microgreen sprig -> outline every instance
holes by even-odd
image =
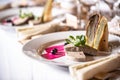
[[[32,17],[33,16],[32,12],[26,13],[22,12],[21,8],[19,12],[19,17],[21,18]]]
[[[67,42],[65,43],[72,44],[77,47],[80,46],[85,45],[86,39],[84,35],[80,35],[75,37],[71,35],[70,35],[68,39],[64,40]]]

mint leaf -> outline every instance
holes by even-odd
[[[73,44],[73,45],[78,47],[79,46],[85,45],[86,39],[84,35],[78,35],[75,37],[70,35],[68,39],[66,39],[66,42],[69,44]]]

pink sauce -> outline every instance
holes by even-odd
[[[64,45],[55,45],[57,46],[52,46],[45,49],[45,54],[42,54],[43,57],[50,60],[53,59],[58,58],[64,56],[65,56],[65,54]],[[53,49],[57,49],[57,52],[54,54],[52,54],[52,50],[55,50]]]
[[[19,17],[14,17],[10,19],[11,21],[12,22],[7,22],[7,20],[3,20],[2,23],[3,25],[14,22],[15,21],[19,19]]]

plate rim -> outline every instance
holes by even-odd
[[[48,34],[45,34],[40,37],[33,39],[25,43],[22,48],[22,52],[28,56],[33,58],[32,58],[37,59],[36,57],[34,57],[27,54],[27,53],[24,52],[24,49],[26,45],[29,45],[29,43],[34,42],[35,40],[40,39],[46,37],[50,35],[51,36],[51,35],[55,35],[55,34],[61,34],[61,33],[71,33],[72,32],[72,33],[75,32],[76,33],[76,32],[79,32],[83,34],[85,34],[86,32],[85,30],[80,30],[80,31],[63,31],[63,32],[54,32],[54,33],[48,33]],[[51,64],[52,63],[52,64],[59,65],[59,66],[70,66],[70,65],[66,65],[64,64],[64,65],[61,65],[62,64],[54,63],[49,61],[48,59],[49,63],[45,61],[43,61],[43,63],[47,63],[48,64],[50,63]],[[120,37],[109,33],[110,35],[114,36],[120,40]],[[37,61],[42,62],[42,61],[39,60],[39,57]],[[39,56],[40,57],[40,56]]]

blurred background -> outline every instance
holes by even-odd
[[[22,55],[22,50],[21,50],[23,45],[19,44],[20,43],[24,44],[32,39],[34,39],[41,36],[45,34],[56,32],[64,31],[83,30],[87,29],[86,28],[86,24],[88,21],[90,16],[94,14],[94,13],[98,13],[106,17],[108,21],[108,27],[109,33],[114,34],[118,36],[120,36],[120,0],[54,0],[52,4],[52,8],[54,8],[52,13],[54,14],[55,13],[56,14],[60,12],[63,14],[56,16],[54,17],[56,18],[52,18],[51,21],[39,23],[31,26],[32,25],[28,23],[30,20],[28,14],[27,16],[27,21],[25,17],[25,20],[19,16],[21,10],[28,12],[31,11],[33,15],[33,13],[38,13],[39,15],[39,19],[37,16],[37,20],[41,20],[41,16],[43,17],[45,15],[41,15],[44,11],[43,11],[46,4],[49,0],[0,0],[0,35],[1,39],[0,44],[0,71],[0,80],[50,80],[61,80],[63,77],[65,80],[69,80],[70,76],[68,74],[67,70],[63,72],[57,68],[53,67],[51,70],[51,67],[45,67],[49,65],[43,65],[42,63],[42,69],[41,67],[41,63],[40,65],[36,62],[32,61],[31,63],[31,59],[28,59],[23,53]],[[17,23],[17,21],[23,25],[12,25],[14,21],[15,22]],[[51,13],[50,8],[46,16],[49,15],[51,16]],[[36,16],[31,15],[33,16],[31,20],[36,20]],[[8,78],[11,77],[10,79]]]
[[[116,15],[120,16],[120,0],[54,0],[53,6],[58,8],[62,8],[67,10],[69,12],[73,14],[78,16],[81,19],[86,19],[88,16],[89,15],[95,12],[101,13],[101,14],[106,16],[109,20],[115,16]],[[38,6],[44,6],[47,1],[48,0],[0,0],[0,10],[3,10],[8,8],[23,7]],[[76,14],[79,13],[79,15]]]
[[[109,28],[111,28],[111,30],[116,27],[117,27],[117,30],[120,30],[119,27],[120,29],[120,0],[54,0],[53,4],[52,4],[54,8],[62,9],[63,10],[77,18],[77,24],[79,27],[79,29],[85,29],[85,25],[87,22],[90,16],[95,13],[98,13],[106,17],[108,21]],[[0,11],[2,11],[6,9],[15,8],[32,7],[36,6],[40,6],[44,7],[47,1],[48,0],[0,0]],[[75,23],[74,25],[76,25]]]

